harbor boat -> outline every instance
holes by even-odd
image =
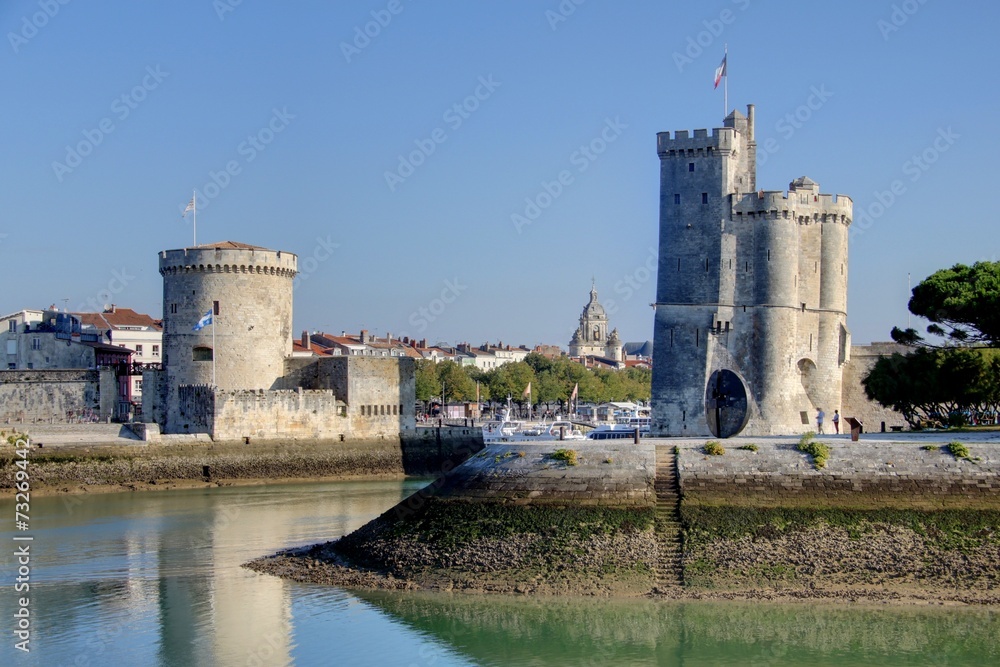
[[[584,434],[569,420],[557,418],[551,422],[528,422],[511,419],[511,410],[508,404],[508,408],[501,413],[501,420],[484,423],[482,429],[484,444],[551,441],[566,440],[585,440]]]
[[[633,438],[637,428],[641,437],[650,435],[651,425],[650,417],[637,412],[617,416],[614,423],[598,425],[595,429],[587,433],[586,438],[593,440],[626,439]]]

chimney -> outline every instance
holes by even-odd
[[[748,140],[751,142],[755,141],[754,127],[755,119],[755,105],[751,104],[747,104],[747,128]]]
[[[364,344],[365,343],[367,343],[368,337],[368,330],[361,329],[360,334],[360,342]]]
[[[392,342],[392,334],[388,332],[386,334],[386,342],[391,344]]]
[[[311,340],[309,336],[308,331],[303,331],[301,339],[301,346],[308,350],[311,350]]]

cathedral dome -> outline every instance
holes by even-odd
[[[584,318],[589,319],[606,318],[606,313],[604,307],[597,301],[597,292],[596,287],[593,287],[590,293],[590,301],[584,309],[583,314]]]

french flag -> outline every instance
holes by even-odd
[[[717,89],[721,81],[722,77],[726,76],[727,72],[727,62],[728,54],[726,54],[723,59],[721,63],[715,71],[714,88]]]

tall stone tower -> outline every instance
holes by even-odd
[[[848,197],[819,194],[818,184],[805,177],[794,180],[787,191],[757,191],[753,104],[746,116],[734,110],[711,135],[705,130],[658,133],[658,153],[661,168],[660,235],[654,340],[653,435],[731,436],[738,433],[759,434],[797,433],[808,429],[819,407],[831,411],[840,405],[843,365],[848,359],[850,340],[846,326],[847,230],[852,218],[852,202]]]
[[[223,242],[160,252],[159,270],[163,278],[163,359],[167,391],[166,405],[175,406],[179,385],[212,385],[214,360],[216,386],[222,389],[269,389],[284,373],[284,364],[292,349],[292,284],[297,271],[297,257],[293,254],[235,242]],[[213,324],[194,332],[193,328],[208,311],[214,311]],[[177,417],[167,412],[167,431],[175,431]]]

